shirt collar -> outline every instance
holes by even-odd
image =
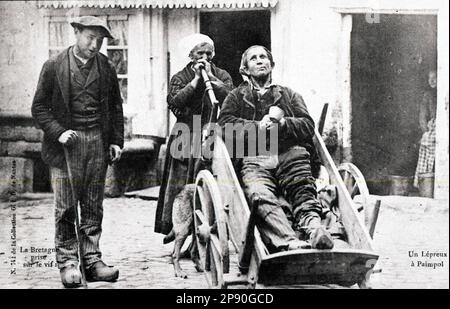
[[[82,58],[77,55],[76,54],[74,48],[75,50],[74,46],[72,49],[72,53],[74,57],[83,63],[83,65],[85,65],[92,59],[86,59]]]
[[[252,80],[249,77],[247,81],[248,82],[250,86],[252,91],[256,91],[258,94],[262,96],[263,95],[268,91],[275,87],[276,85],[273,83],[272,78],[270,84],[265,86],[262,88],[258,85],[254,84]]]

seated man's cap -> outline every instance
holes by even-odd
[[[70,22],[71,26],[75,28],[75,27],[79,26],[84,27],[99,27],[103,29],[105,33],[105,36],[109,38],[114,39],[112,35],[110,30],[107,25],[104,21],[94,16],[83,16],[76,18]]]

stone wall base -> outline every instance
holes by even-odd
[[[33,186],[33,160],[24,158],[16,157],[0,157],[0,199],[4,200],[9,198],[11,195],[19,193],[32,192]]]

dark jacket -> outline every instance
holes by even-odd
[[[171,147],[176,138],[183,138],[183,135],[179,132],[175,126],[171,133],[167,146],[163,177],[158,201],[155,219],[155,232],[168,234],[172,227],[172,207],[174,198],[183,188],[185,184],[193,182],[196,176],[194,170],[196,160],[191,157],[173,158],[170,152]],[[168,107],[177,118],[177,124],[186,124],[190,130],[190,136],[184,137],[190,141],[189,146],[193,145],[193,125],[192,120],[194,115],[201,115],[202,122],[202,126],[208,122],[211,111],[211,105],[205,94],[205,86],[202,80],[195,90],[189,83],[194,79],[195,74],[189,63],[184,69],[173,76],[171,80],[167,100]],[[214,76],[223,82],[213,84],[214,91],[217,99],[220,104],[233,88],[233,84],[231,76],[225,71],[213,65],[211,69]]]
[[[310,152],[312,164],[316,165],[320,163],[316,150],[313,145],[313,139],[315,127],[314,121],[309,114],[301,95],[286,87],[275,85],[271,87],[268,100],[263,103],[258,102],[257,96],[248,82],[244,82],[230,93],[223,103],[219,119],[219,123],[223,128],[226,123],[238,123],[243,124],[241,132],[236,132],[238,136],[242,138],[252,127],[257,131],[261,119],[268,113],[271,106],[279,106],[285,113],[286,124],[279,129],[278,136],[278,151],[281,153],[293,146],[301,146],[306,148]]]
[[[204,99],[206,86],[201,80],[196,90],[189,84],[196,76],[189,63],[184,69],[173,76],[170,82],[169,92],[167,98],[168,106],[177,119],[177,123],[186,123],[192,130],[192,115],[202,115],[202,122],[207,123],[211,104],[204,104],[207,103]],[[225,71],[211,64],[211,70],[214,76],[221,80],[222,84],[213,83],[214,92],[218,101],[222,103],[230,91],[234,88],[231,76]]]
[[[70,85],[71,81],[69,55],[70,48],[68,48],[55,57],[45,62],[42,69],[32,105],[32,114],[37,124],[44,132],[44,136],[41,154],[44,161],[51,166],[61,168],[65,166],[63,147],[58,141],[59,136],[68,129],[72,129],[72,124],[70,94]],[[96,57],[99,67],[101,114],[101,126],[105,151],[107,151],[109,145],[114,144],[123,148],[124,138],[124,122],[122,106],[122,100],[115,70],[109,62],[107,57],[99,53]]]

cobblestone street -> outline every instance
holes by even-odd
[[[372,276],[372,287],[377,288],[448,288],[449,271],[448,264],[449,217],[448,205],[442,205],[430,200],[392,197],[383,197],[382,206],[374,239],[375,250],[380,254],[379,266],[383,272]],[[106,263],[117,266],[120,270],[120,279],[115,283],[90,283],[88,288],[147,288],[172,289],[207,288],[203,274],[196,272],[193,263],[183,259],[181,265],[188,274],[189,279],[175,278],[170,258],[173,244],[162,245],[162,235],[153,233],[154,218],[156,207],[156,201],[147,201],[136,198],[105,199],[103,231],[101,246]],[[57,268],[54,267],[55,257],[53,252],[48,254],[48,247],[52,251],[54,233],[52,200],[47,198],[39,201],[18,201],[14,210],[9,203],[0,203],[0,288],[62,288]],[[447,254],[446,258],[436,257],[429,260],[425,257],[411,258],[407,254],[414,249],[421,256],[421,251],[442,252]],[[437,263],[443,262],[443,267],[412,267],[410,263],[418,261]],[[42,248],[43,252],[31,253],[31,247]],[[15,245],[11,240],[12,235],[17,237]],[[11,253],[14,248],[16,253]]]

